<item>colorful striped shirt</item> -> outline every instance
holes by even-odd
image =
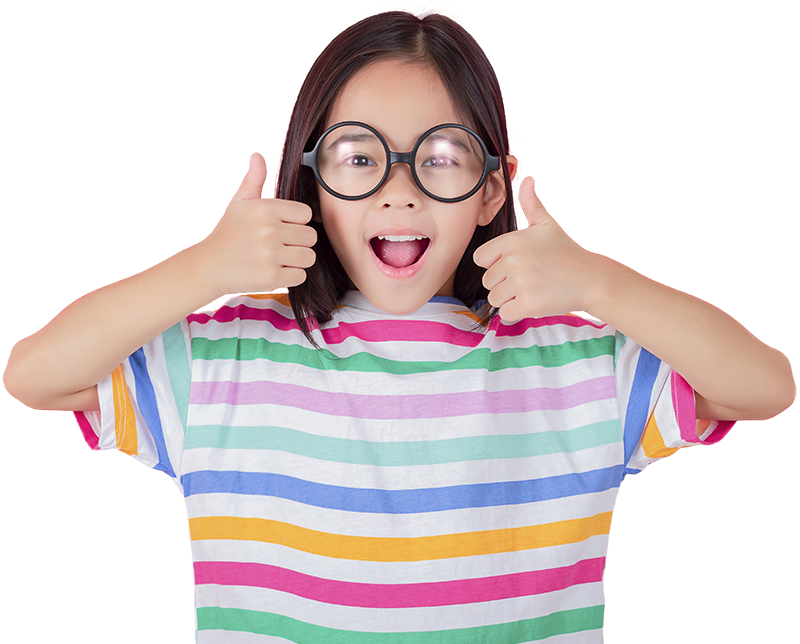
[[[436,297],[412,315],[384,314],[357,291],[350,291],[331,321],[314,330],[318,350],[301,333],[285,295],[237,297],[213,314],[194,314],[140,349],[99,385],[101,411],[76,414],[91,447],[119,449],[173,477],[186,498],[195,572],[198,642],[234,644],[278,641],[355,644],[422,644],[556,642],[601,642],[604,605],[602,583],[612,511],[622,478],[685,446],[719,441],[732,424],[696,422],[692,388],[664,363],[610,327],[571,315],[504,323],[498,316],[487,326],[457,299]]]

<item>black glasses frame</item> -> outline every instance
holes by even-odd
[[[386,182],[392,167],[396,163],[406,163],[410,168],[413,179],[416,185],[426,196],[437,201],[445,203],[456,203],[467,199],[472,196],[482,187],[490,173],[500,169],[500,157],[490,155],[483,141],[474,131],[467,127],[459,124],[447,123],[435,126],[421,135],[410,152],[400,153],[391,151],[386,141],[379,131],[367,124],[356,121],[345,121],[333,125],[323,132],[313,149],[302,154],[301,165],[311,167],[319,184],[329,193],[335,197],[344,200],[352,201],[364,199],[376,193]],[[388,161],[384,174],[376,186],[371,190],[361,195],[355,196],[344,195],[337,192],[325,183],[320,174],[317,163],[317,153],[322,142],[333,130],[345,126],[358,126],[363,127],[375,134],[378,139],[384,147]],[[484,156],[484,166],[482,175],[474,188],[466,194],[455,198],[442,198],[428,191],[422,184],[416,172],[415,161],[417,151],[425,139],[434,132],[446,128],[456,128],[466,131],[476,139],[480,146]]]

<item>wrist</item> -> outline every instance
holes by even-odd
[[[584,290],[584,311],[595,318],[616,326],[622,312],[626,307],[625,302],[634,296],[635,278],[638,274],[627,267],[605,256],[593,253],[590,265],[590,277]]]
[[[174,257],[181,275],[182,281],[189,286],[189,290],[195,294],[195,298],[198,302],[202,301],[197,307],[202,307],[218,298],[228,294],[221,283],[215,279],[213,270],[214,262],[207,252],[202,241],[178,253]]]

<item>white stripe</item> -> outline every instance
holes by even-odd
[[[290,453],[264,450],[197,448],[186,453],[184,465],[187,473],[199,470],[237,471],[255,473],[272,473],[320,484],[366,489],[407,490],[524,481],[586,472],[620,465],[623,460],[623,453],[618,442],[569,453],[557,453],[531,457],[465,461],[450,463],[404,466],[385,466],[354,464],[323,460]]]
[[[283,638],[244,632],[234,631],[208,630],[204,630],[197,633],[197,644],[285,644],[291,641]]]
[[[520,389],[522,383],[527,388],[535,387],[537,382],[548,388],[565,387],[609,374],[612,356],[603,355],[591,358],[582,358],[564,365],[548,367],[534,365],[523,367],[510,366],[490,372],[483,366],[478,368],[401,374],[378,371],[338,371],[270,360],[266,358],[249,360],[217,359],[210,363],[199,362],[205,368],[197,369],[194,377],[197,382],[215,382],[221,372],[226,378],[240,383],[264,381],[301,383],[305,387],[321,391],[340,391],[343,385],[350,391],[360,392],[397,390],[402,394],[420,393],[433,394],[480,391],[512,391]],[[381,346],[392,359],[402,356],[401,362],[413,363],[432,362],[452,363],[470,351],[454,353],[450,346],[444,355],[436,355],[433,347],[424,347],[422,343],[400,343],[382,342]],[[369,345],[361,344],[355,350],[377,355]],[[337,350],[338,357],[347,357]],[[263,335],[263,327],[256,333]],[[498,367],[504,363],[492,363]],[[336,367],[334,359],[330,365]],[[490,360],[487,356],[486,367]]]
[[[269,403],[248,405],[244,407],[234,408],[224,403],[204,405],[194,404],[189,405],[189,424],[195,426],[216,425],[265,426],[287,427],[308,433],[336,438],[381,441],[426,441],[478,436],[521,434],[555,430],[564,431],[589,424],[618,418],[616,401],[612,399],[589,402],[567,410],[549,410],[496,414],[479,414],[438,418],[389,419],[362,419],[332,415]]]

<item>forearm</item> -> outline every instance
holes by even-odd
[[[784,355],[761,342],[731,317],[707,302],[653,281],[606,257],[594,256],[594,274],[598,276],[597,286],[586,308],[588,313],[610,324],[668,364],[685,378],[697,393],[697,417],[721,420],[756,419],[774,416],[791,404],[795,394],[795,387],[789,362]]]
[[[143,272],[90,293],[70,305],[40,331],[20,341],[12,350],[4,377],[5,384],[10,393],[29,406],[39,408],[67,408],[84,407],[93,398],[87,391],[108,375],[134,351],[195,310],[204,306],[220,295],[210,280],[204,279],[201,271],[202,259],[196,247],[192,247]]]

